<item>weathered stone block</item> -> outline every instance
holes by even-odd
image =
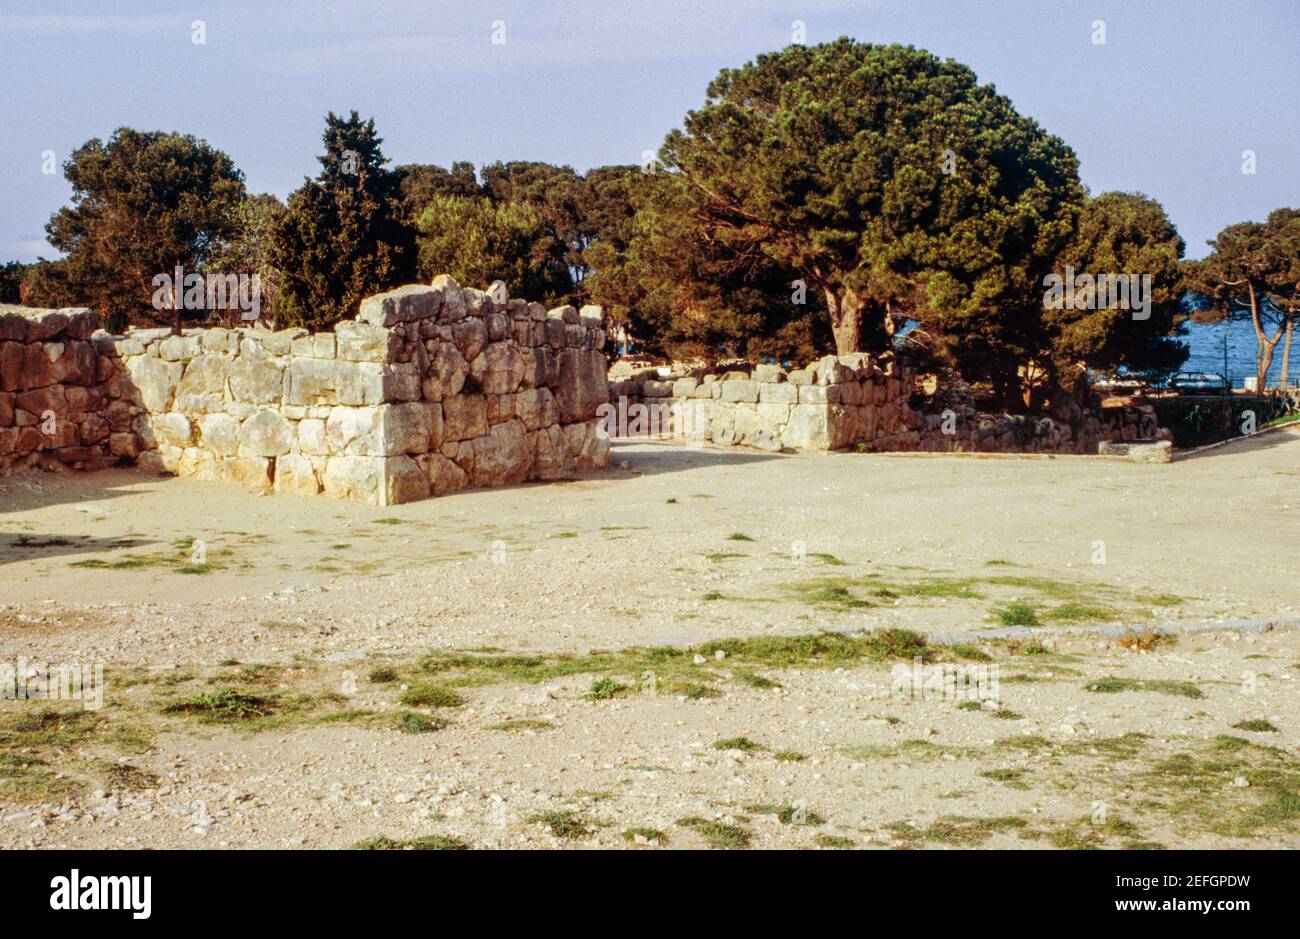
[[[367,298],[361,302],[357,318],[360,322],[380,326],[388,327],[437,315],[443,303],[444,290],[437,286],[409,285]]]

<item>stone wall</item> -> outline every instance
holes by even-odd
[[[387,506],[465,488],[509,485],[533,479],[556,479],[609,466],[608,440],[596,433],[595,410],[607,400],[605,340],[598,309],[554,308],[460,286],[444,275],[428,286],[413,285],[365,299],[355,320],[339,322],[331,333],[255,329],[133,330],[120,337],[97,334],[92,343],[106,361],[95,363],[104,383],[98,408],[113,431],[112,414],[131,436],[106,452],[136,458],[142,467],[196,478],[229,481],[260,491],[326,495]]]
[[[137,438],[132,431],[133,413],[111,394],[117,365],[113,344],[94,334],[98,320],[86,309],[40,310],[0,305],[0,471],[26,465],[54,466],[60,464],[88,470],[134,457],[138,450]]]
[[[680,376],[662,377],[653,369],[610,384],[611,400],[626,399],[627,405],[659,406],[659,413],[669,414],[667,434],[725,445],[741,445],[766,450],[836,450],[860,443],[872,450],[915,449],[922,420],[907,404],[915,380],[910,370],[893,358],[857,354],[843,357],[827,356],[803,369],[788,371],[774,365],[742,366],[715,375],[702,369]]]
[[[826,356],[803,369],[788,371],[774,365],[732,366],[718,374],[699,369],[664,375],[653,368],[610,382],[611,405],[604,413],[624,416],[615,435],[675,437],[682,440],[746,446],[768,451],[857,449],[874,452],[944,451],[964,452],[1097,453],[1100,441],[1167,438],[1149,406],[1105,409],[1097,415],[1076,407],[1053,418],[1030,418],[977,411],[968,387],[953,375],[926,401],[919,396],[915,371],[892,356]]]

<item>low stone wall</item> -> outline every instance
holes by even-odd
[[[608,421],[601,431],[616,436],[656,436],[723,445],[741,445],[769,451],[794,450],[832,451],[851,448],[873,452],[1005,452],[1097,454],[1100,441],[1167,438],[1149,406],[1104,409],[1099,416],[1077,408],[1057,419],[982,413],[975,408],[968,388],[958,381],[931,397],[924,412],[912,406],[918,399],[916,373],[892,356],[827,356],[802,369],[788,372],[774,365],[736,366],[717,374],[701,369],[664,376],[653,368],[610,383],[611,404],[603,411]]]
[[[107,449],[151,469],[199,478],[235,482],[260,491],[326,495],[387,506],[465,488],[509,485],[532,479],[556,479],[609,466],[608,440],[596,433],[596,409],[607,400],[605,340],[598,309],[553,308],[461,286],[444,275],[428,286],[413,285],[365,299],[355,320],[338,323],[332,333],[255,329],[133,330],[120,337],[98,334],[92,342],[105,361],[95,363],[103,394],[88,411],[129,435]]]
[[[118,366],[112,343],[93,336],[98,318],[86,309],[39,310],[0,305],[0,471],[26,465],[58,466],[92,469],[110,464],[120,458],[132,459],[138,451],[137,438],[132,430],[133,413],[113,399],[111,387]]]
[[[610,384],[611,407],[618,401],[634,417],[640,413],[657,415],[659,433],[723,445],[742,445],[764,450],[838,450],[858,443],[880,450],[915,448],[921,418],[906,403],[914,381],[912,373],[891,357],[873,358],[866,354],[838,357],[828,356],[803,369],[788,372],[774,364],[732,369],[716,375],[700,369],[686,375],[664,378],[653,369]]]

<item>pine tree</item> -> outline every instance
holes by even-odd
[[[414,231],[404,220],[399,177],[386,167],[373,119],[362,120],[354,110],[346,120],[332,112],[327,115],[320,174],[290,195],[287,212],[275,227],[269,261],[283,274],[277,310],[286,323],[320,330],[354,315],[362,298],[410,281],[414,278]]]

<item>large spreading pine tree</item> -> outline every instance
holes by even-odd
[[[363,121],[354,110],[346,120],[332,112],[327,116],[321,172],[289,196],[288,211],[275,228],[271,248],[271,262],[282,274],[277,311],[288,324],[325,330],[338,321],[354,316],[362,298],[413,280],[415,267],[414,230],[405,222],[398,175],[386,167],[373,119]]]

